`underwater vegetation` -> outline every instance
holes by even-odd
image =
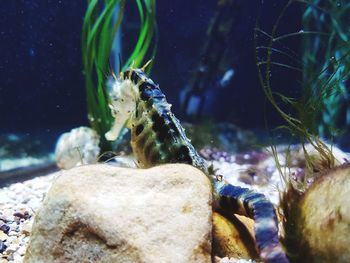
[[[87,0],[87,9],[84,18],[82,32],[82,53],[86,90],[88,114],[88,118],[91,126],[100,136],[101,140],[101,151],[110,150],[111,146],[104,138],[104,134],[109,130],[112,123],[112,118],[108,104],[108,93],[106,89],[107,78],[106,75],[110,73],[110,60],[112,49],[115,44],[116,35],[121,32],[125,6],[127,1],[123,0]],[[148,59],[155,56],[157,47],[156,42],[156,0],[135,0],[140,20],[140,28],[138,37],[133,50],[124,64],[120,61],[119,70],[124,70],[131,65],[138,67],[143,63],[146,55]],[[117,54],[120,58],[122,54]]]
[[[339,99],[347,92],[345,81],[349,76],[349,61],[350,43],[346,42],[346,29],[343,14],[343,6],[339,6],[335,1],[304,1],[288,0],[285,4],[270,33],[265,31],[259,26],[259,18],[255,29],[256,52],[256,61],[260,82],[266,97],[286,123],[278,128],[287,130],[291,135],[297,137],[302,144],[309,143],[321,154],[323,168],[334,168],[334,158],[329,147],[319,139],[328,131],[336,131],[336,121],[340,112]],[[299,97],[290,97],[273,90],[271,85],[275,68],[298,72],[300,79],[295,81],[295,90],[301,90]],[[300,4],[303,11],[303,22],[305,29],[295,32],[279,35],[278,28],[288,8],[296,4]],[[303,49],[299,54],[284,42],[299,36]],[[313,28],[312,20],[318,25],[324,20],[331,21],[335,26],[328,26],[326,31],[322,31],[322,28]],[[306,164],[308,171],[312,174],[315,168],[312,159],[305,150]],[[310,12],[322,12],[321,22],[316,23],[316,17],[309,19]],[[318,43],[316,48],[310,47],[310,43]]]
[[[314,31],[315,33],[307,35],[303,39],[303,93],[307,96],[314,96],[322,98],[320,101],[322,109],[321,113],[318,117],[317,126],[313,128],[318,130],[319,136],[336,136],[337,126],[340,117],[341,111],[349,95],[347,84],[350,74],[350,42],[348,30],[350,23],[349,16],[350,8],[350,4],[345,1],[325,1],[315,0],[310,2],[310,6],[306,7],[303,16],[302,23],[304,31]],[[346,121],[348,125],[348,115]],[[319,95],[318,92],[324,93]]]
[[[285,3],[271,31],[267,32],[260,27],[258,20],[255,32],[256,50],[256,61],[260,82],[266,97],[286,123],[278,128],[285,130],[292,136],[297,137],[302,145],[305,162],[305,174],[298,179],[291,174],[288,163],[294,158],[287,149],[286,154],[286,164],[282,165],[277,155],[276,146],[272,145],[271,150],[275,158],[276,166],[286,184],[286,190],[281,192],[280,211],[284,229],[282,240],[290,262],[349,262],[349,238],[342,234],[347,233],[349,224],[347,198],[350,170],[346,160],[339,160],[333,150],[334,145],[326,143],[324,139],[331,139],[337,136],[336,130],[344,102],[348,94],[348,84],[350,60],[349,23],[349,10],[350,4],[339,1],[306,1],[290,0]],[[301,90],[299,97],[290,97],[273,90],[272,81],[276,68],[296,71],[299,77],[295,84],[295,88]],[[303,16],[302,23],[303,29],[296,32],[279,34],[279,27],[288,9],[296,4],[300,5]],[[299,53],[287,46],[286,42],[298,37],[302,47]],[[265,39],[267,44],[261,44],[261,39]]]

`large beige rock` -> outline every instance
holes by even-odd
[[[182,164],[175,164],[161,166],[150,169],[142,169],[118,168],[107,165],[87,165],[64,171],[53,185],[35,219],[29,245],[26,253],[24,262],[51,262],[124,262],[211,262],[211,232],[212,226],[211,189],[210,182],[204,174],[191,166]]]
[[[292,258],[293,262],[303,262],[308,263],[315,262],[320,263],[337,262],[341,263],[350,261],[350,204],[349,200],[350,192],[350,165],[348,164],[333,169],[326,173],[321,175],[304,194],[295,199],[296,194],[290,189],[285,202],[289,202],[289,210],[284,211],[287,216],[285,227],[286,232],[284,240],[286,247]],[[288,206],[284,205],[284,208]]]
[[[316,181],[310,189],[306,193],[301,203],[301,215],[299,228],[303,237],[302,241],[305,242],[310,249],[309,253],[312,259],[303,262],[350,262],[350,204],[349,200],[350,192],[350,166],[346,165],[333,170]]]

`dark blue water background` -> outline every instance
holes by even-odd
[[[87,118],[84,79],[83,79],[80,41],[82,22],[86,6],[85,1],[51,0],[1,0],[0,6],[0,132],[21,132],[30,137],[37,131],[44,137],[56,136],[59,132],[83,125],[88,125]],[[201,48],[206,38],[205,33],[218,1],[158,0],[157,5],[157,18],[159,29],[159,46],[153,69],[152,76],[167,96],[169,102],[174,105],[173,110],[180,119],[182,118],[179,109],[179,93],[186,84],[197,66]],[[235,75],[231,85],[222,90],[214,91],[210,100],[213,106],[211,111],[216,121],[229,121],[247,129],[264,128],[266,119],[272,128],[282,121],[265,100],[257,78],[253,40],[253,30],[256,21],[258,1],[241,1],[239,15],[229,38],[229,50]],[[294,72],[280,71],[273,83],[277,90],[288,95],[298,94],[298,88],[295,82],[296,76]],[[134,38],[127,37],[138,33],[136,8],[128,7],[126,15],[126,21],[123,26],[123,46],[127,47],[133,44]],[[272,1],[264,3],[262,11],[261,26],[270,32],[273,22],[280,11],[284,1]],[[291,8],[282,22],[280,33],[300,30],[300,8]],[[291,40],[290,44],[297,49],[301,43],[297,41]]]

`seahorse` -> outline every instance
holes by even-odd
[[[260,258],[265,262],[289,262],[279,242],[278,231],[278,223],[274,208],[265,196],[252,190],[231,185],[225,182],[221,176],[215,174],[215,170],[200,156],[187,137],[184,130],[179,121],[171,111],[171,107],[162,91],[144,72],[145,65],[142,69],[130,68],[120,73],[119,78],[115,76],[111,83],[110,100],[110,107],[115,121],[110,131],[105,135],[108,140],[115,140],[123,127],[131,129],[131,146],[139,167],[146,168],[167,163],[184,163],[192,165],[202,171],[210,178],[214,190],[214,210],[228,211],[252,218],[254,222],[256,245]]]

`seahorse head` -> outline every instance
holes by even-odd
[[[105,134],[106,139],[111,141],[116,140],[123,127],[126,126],[128,121],[132,115],[135,111],[136,107],[136,102],[139,96],[138,87],[128,78],[124,78],[122,73],[120,77],[111,79],[108,81],[107,85],[109,89],[110,104],[109,105],[112,115],[115,119],[112,127],[110,131]]]

